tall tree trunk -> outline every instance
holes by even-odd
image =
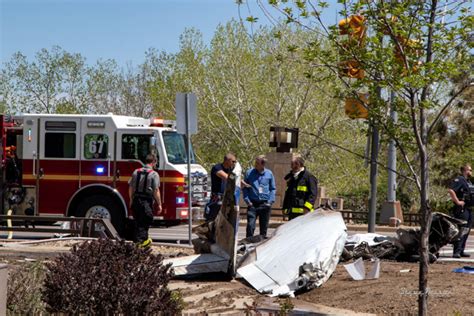
[[[420,255],[419,280],[419,297],[418,301],[419,309],[419,315],[427,316],[428,310],[428,271],[429,257],[428,248],[429,234],[432,220],[428,197],[429,187],[428,152],[428,129],[426,119],[426,114],[423,105],[426,100],[430,89],[430,85],[426,85],[422,90],[419,106],[419,125],[420,137],[418,140],[418,145],[420,156],[421,189],[420,191],[421,215],[421,228],[420,247],[419,251]],[[433,38],[434,26],[437,9],[437,0],[432,0],[430,4],[430,10],[428,31],[426,51],[426,63],[428,64],[432,61],[433,51]]]
[[[420,257],[419,276],[419,300],[418,298],[419,315],[427,315],[428,309],[428,282],[429,246],[428,239],[429,241],[429,234],[432,220],[428,197],[428,161],[426,153],[426,146],[421,158],[421,192],[420,196],[421,208],[421,231],[419,253]]]

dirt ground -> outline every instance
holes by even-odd
[[[260,312],[267,313],[291,309],[307,314],[313,313],[344,314],[416,314],[417,308],[418,278],[418,264],[382,261],[379,279],[374,280],[354,281],[350,278],[343,265],[339,264],[334,274],[322,287],[300,294],[290,300],[267,297],[258,293],[242,279],[230,281],[221,276],[210,276],[206,278],[180,279],[172,280],[169,285],[171,289],[180,290],[186,303],[184,314],[214,313],[219,314],[241,314],[247,312]],[[455,273],[451,270],[468,264],[443,262],[430,265],[428,286],[430,290],[429,307],[429,315],[474,315],[474,275]],[[11,263],[21,258],[51,259],[52,254],[67,251],[74,241],[59,241],[54,243],[24,244],[19,247],[0,247],[0,258]],[[153,252],[162,254],[167,258],[193,254],[192,249],[180,247],[153,246]],[[399,272],[402,270],[409,270],[409,272]]]
[[[355,311],[379,314],[404,314],[415,313],[417,309],[418,279],[419,264],[382,261],[380,277],[375,280],[352,281],[340,263],[331,279],[321,287],[300,295],[299,299],[324,305],[353,310]],[[455,268],[462,267],[463,263],[436,263],[429,266],[428,286],[430,295],[429,300],[429,315],[452,315],[456,314],[469,315],[474,314],[474,275],[451,272]],[[410,269],[409,273],[401,273],[400,270]]]
[[[417,314],[418,274],[418,263],[401,263],[382,260],[380,278],[375,280],[353,281],[347,273],[342,264],[339,264],[334,274],[322,287],[300,294],[290,300],[294,306],[294,311],[310,311],[319,313],[338,314],[374,314],[378,315],[393,314]],[[283,299],[268,298],[259,294],[242,280],[224,281],[208,280],[175,280],[171,282],[171,287],[181,290],[187,304],[186,311],[190,313],[231,313],[238,310],[255,311],[278,311],[284,303]],[[429,266],[429,315],[474,315],[474,275],[461,274],[452,272],[454,268],[463,267],[462,263],[436,263]],[[400,272],[400,270],[411,270],[408,272]]]

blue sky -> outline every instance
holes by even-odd
[[[186,28],[194,27],[203,33],[206,43],[210,41],[218,24],[225,23],[233,18],[238,19],[240,14],[234,0],[0,0],[0,63],[9,60],[14,52],[20,51],[32,60],[36,52],[43,48],[49,49],[56,44],[69,52],[82,54],[90,65],[99,59],[114,59],[123,66],[128,62],[137,65],[143,62],[145,51],[151,47],[161,51],[176,52],[179,48],[179,37]],[[255,0],[248,0],[252,15],[259,17],[259,23],[268,23],[262,12],[257,6]],[[242,16],[246,18],[249,14],[245,5],[242,9]]]

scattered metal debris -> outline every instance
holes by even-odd
[[[418,252],[421,233],[420,229],[406,229],[400,228],[396,231],[397,237],[391,237],[374,234],[358,234],[349,238],[341,257],[341,261],[345,261],[354,260],[359,258],[368,259],[374,258],[394,260],[400,261],[415,262],[419,260],[419,256]],[[430,262],[435,262],[439,255],[439,250],[444,246],[452,242],[458,238],[460,230],[458,225],[462,225],[464,222],[443,213],[433,213],[429,239],[429,256]]]
[[[371,260],[367,262],[369,267],[367,272],[366,267],[362,258],[359,258],[352,263],[344,265],[344,267],[351,277],[355,280],[361,280],[378,279],[380,274],[380,259],[376,258]]]

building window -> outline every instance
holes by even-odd
[[[104,134],[86,134],[84,137],[84,159],[106,159],[108,152],[108,136]]]
[[[45,133],[45,158],[76,158],[76,135],[73,133]]]

